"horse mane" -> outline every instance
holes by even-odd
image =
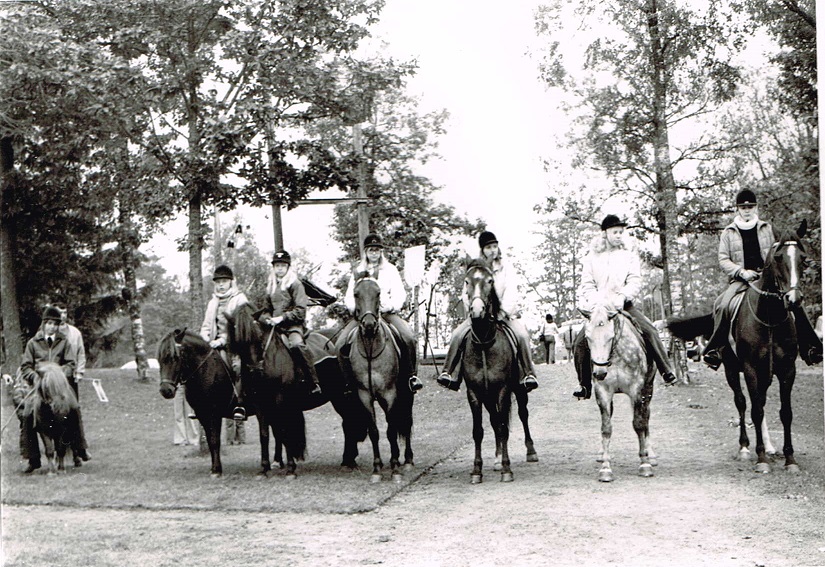
[[[78,409],[78,404],[76,396],[67,379],[62,369],[57,363],[47,362],[39,365],[38,370],[39,380],[34,395],[34,410],[37,412],[42,404],[49,405],[55,416],[63,417]]]
[[[177,345],[175,341],[175,334],[181,331],[176,329],[168,333],[159,343],[157,357],[159,363],[165,363],[172,364],[176,362],[179,356]]]
[[[261,335],[260,328],[257,324],[254,314],[256,311],[254,307],[248,303],[244,303],[237,308],[232,316],[233,324],[228,325],[229,345],[244,344],[249,344],[261,340]]]

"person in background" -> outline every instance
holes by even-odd
[[[355,309],[354,287],[356,283],[361,277],[368,276],[376,280],[380,286],[382,318],[394,331],[402,344],[400,366],[407,375],[409,387],[414,394],[424,386],[417,376],[418,361],[417,350],[417,341],[414,333],[408,324],[398,313],[402,308],[406,298],[406,291],[400,274],[395,266],[385,258],[383,242],[378,234],[370,233],[364,239],[364,255],[351,275],[345,295],[345,305],[351,314]],[[340,362],[346,381],[345,390],[351,393],[353,381],[349,362],[350,336],[358,323],[353,317],[347,323],[341,331],[336,342]]]
[[[721,350],[725,347],[730,329],[730,311],[729,306],[734,297],[743,292],[749,287],[749,283],[758,280],[768,253],[775,241],[774,231],[769,223],[759,218],[758,204],[755,193],[749,189],[744,189],[737,194],[735,202],[736,212],[733,222],[724,228],[720,236],[718,255],[719,266],[730,280],[728,286],[714,303],[714,330],[703,352],[703,360],[712,370],[717,370],[722,362]],[[822,361],[822,341],[816,334],[804,308],[794,309],[794,316],[798,339],[800,356],[806,364],[811,365]]]
[[[246,297],[236,286],[232,269],[225,265],[220,265],[215,268],[213,275],[214,288],[213,295],[207,305],[205,316],[200,331],[200,336],[213,348],[219,351],[220,355],[232,370],[236,403],[233,412],[233,419],[240,420],[245,420],[247,416],[244,406],[241,360],[239,356],[227,351],[228,337],[228,321],[225,315],[234,313],[237,308],[249,302]]]
[[[80,446],[85,454],[85,460],[91,459],[88,449],[88,445],[85,436],[79,398],[79,387],[80,381],[85,377],[86,363],[86,358],[84,342],[82,335],[78,328],[71,324],[68,319],[68,310],[66,306],[62,304],[54,304],[54,307],[58,309],[61,313],[61,323],[58,328],[60,332],[64,334],[69,344],[69,348],[76,362],[75,379],[70,382],[76,394],[78,403],[78,410],[77,412],[79,424]],[[80,466],[81,456],[73,455],[75,466]]]
[[[665,348],[654,325],[633,303],[641,289],[641,269],[638,255],[626,247],[623,235],[627,224],[615,215],[608,214],[601,223],[602,233],[592,241],[588,255],[583,259],[581,279],[579,291],[580,303],[589,312],[599,303],[613,310],[622,310],[631,317],[642,334],[647,352],[651,355],[665,382],[669,384],[676,380]],[[591,397],[592,376],[590,351],[583,327],[574,340],[574,360],[580,386],[573,394],[577,399],[587,399]]]
[[[545,319],[539,330],[539,339],[546,351],[545,364],[555,364],[555,359],[556,337],[560,331],[554,321],[552,314],[547,313]]]
[[[279,333],[286,335],[289,348],[296,363],[303,367],[302,375],[311,385],[309,393],[312,397],[322,394],[317,373],[310,353],[304,341],[306,312],[308,300],[304,286],[291,266],[291,256],[286,250],[274,252],[267,287],[267,307],[259,317],[259,321],[265,328],[272,327]]]
[[[65,335],[59,331],[63,316],[60,310],[48,304],[43,311],[41,327],[34,336],[27,342],[20,367],[19,375],[26,387],[24,397],[31,391],[37,378],[38,365],[45,362],[52,362],[61,366],[69,382],[73,384],[76,362]],[[28,466],[23,472],[29,474],[41,467],[41,457],[37,434],[34,429],[34,416],[24,411],[22,415],[20,431],[20,442],[21,448],[25,448],[24,457],[28,459]],[[19,405],[24,399],[15,400],[15,404]],[[81,459],[88,456],[81,453]]]
[[[188,418],[193,412],[185,398],[185,384],[179,384],[175,393],[173,400],[174,423],[173,434],[173,443],[177,445],[188,446],[190,445],[199,446],[199,433],[197,425],[193,420]],[[229,422],[234,423],[234,420],[226,420]]]
[[[520,383],[528,392],[538,387],[531,355],[529,333],[518,318],[520,312],[517,302],[517,284],[513,279],[516,271],[502,256],[498,241],[494,233],[485,230],[479,237],[480,258],[485,261],[493,273],[494,287],[500,303],[499,320],[509,328],[516,340],[517,346],[517,356],[522,374]],[[456,392],[460,388],[461,376],[452,377],[460,360],[465,339],[470,330],[470,321],[469,316],[453,332],[441,375],[437,379],[438,384]],[[470,314],[466,289],[461,294],[464,302],[465,313]]]

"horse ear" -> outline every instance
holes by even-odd
[[[174,339],[177,344],[181,344],[185,335],[186,331],[186,327],[182,329],[175,329],[174,332]]]
[[[590,311],[579,308],[578,310],[581,314],[584,317],[589,320],[590,318],[591,313]]]
[[[803,238],[805,235],[807,231],[807,219],[803,219],[799,227],[796,232],[798,238]]]

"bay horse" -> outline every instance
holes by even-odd
[[[247,398],[257,401],[262,448],[261,457],[265,473],[272,469],[268,456],[270,428],[275,438],[274,461],[286,470],[287,478],[295,478],[297,467],[296,461],[305,458],[306,440],[304,412],[330,402],[341,417],[344,436],[344,449],[341,466],[353,469],[357,468],[358,442],[365,440],[367,435],[366,422],[362,419],[354,402],[344,395],[345,381],[334,352],[315,364],[322,392],[321,396],[310,396],[288,349],[279,335],[271,330],[265,333],[255,316],[254,307],[246,303],[227,316],[229,323],[229,343],[232,350],[240,355],[245,367],[262,369],[247,381]],[[312,332],[327,349],[334,348],[334,343],[320,333]],[[286,448],[286,465],[283,461],[282,448]]]
[[[204,430],[211,457],[211,476],[218,477],[222,476],[222,467],[220,455],[220,443],[222,418],[232,419],[233,410],[233,382],[230,369],[217,350],[212,348],[201,336],[184,328],[171,331],[159,342],[157,358],[160,368],[160,394],[167,399],[172,399],[179,385],[184,385],[186,399]],[[262,461],[261,475],[268,472],[268,462]],[[247,407],[247,415],[253,415],[256,407]],[[263,432],[261,436],[262,454],[268,450],[263,445]]]
[[[400,481],[402,477],[399,439],[405,442],[405,457],[404,470],[410,470],[414,465],[411,444],[414,394],[405,384],[398,385],[401,360],[399,348],[407,348],[402,344],[396,344],[392,331],[380,314],[380,286],[376,280],[366,275],[355,282],[353,290],[355,305],[354,315],[358,324],[350,354],[350,359],[357,399],[360,403],[362,414],[366,420],[373,451],[373,468],[371,482],[380,482],[383,465],[379,448],[379,436],[375,406],[376,401],[385,414],[387,426],[386,435],[391,448],[390,462],[393,481]]]
[[[500,305],[494,286],[493,273],[482,259],[476,259],[469,263],[465,276],[465,287],[470,310],[471,331],[466,339],[462,354],[460,371],[465,378],[468,400],[473,418],[473,436],[475,443],[474,467],[471,476],[471,483],[476,484],[483,480],[481,447],[484,433],[482,421],[482,407],[487,408],[496,443],[496,469],[501,469],[501,482],[510,482],[514,480],[508,449],[512,393],[516,396],[518,410],[524,429],[528,463],[539,461],[528,426],[527,391],[518,385],[519,366],[513,344],[498,321]]]
[[[775,233],[776,240],[769,250],[759,279],[750,283],[743,293],[742,302],[731,323],[733,342],[723,349],[722,356],[727,381],[734,393],[734,401],[739,413],[739,459],[749,460],[749,442],[745,420],[746,402],[740,382],[740,373],[743,374],[751,402],[751,420],[755,426],[757,462],[754,469],[758,473],[768,473],[771,469],[767,452],[765,417],[764,410],[767,392],[775,375],[779,381],[780,395],[780,416],[784,432],[783,451],[786,471],[796,474],[800,470],[794,456],[791,431],[792,421],[791,394],[796,375],[795,361],[798,353],[797,333],[792,311],[800,308],[803,297],[800,288],[805,250],[802,241],[807,229],[807,222],[803,221],[795,232]],[[713,328],[713,318],[711,314],[684,318],[670,318],[669,327],[676,336],[695,335],[711,336]]]
[[[71,448],[74,456],[81,455],[78,403],[76,395],[62,369],[57,363],[46,362],[38,365],[34,389],[24,412],[32,420],[34,431],[38,433],[43,442],[46,456],[49,466],[48,475],[65,472],[64,461],[67,447]]]
[[[602,452],[599,459],[602,463],[598,478],[600,482],[610,482],[614,479],[609,448],[612,435],[613,398],[616,393],[625,393],[630,399],[633,412],[633,427],[639,440],[640,476],[651,478],[656,460],[650,441],[649,430],[650,404],[652,397],[656,368],[650,356],[646,351],[643,338],[628,315],[620,311],[609,310],[605,305],[597,305],[591,312],[581,311],[586,319],[584,331],[591,355],[591,369],[593,376],[593,389],[601,415]]]

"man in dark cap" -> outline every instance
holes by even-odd
[[[757,198],[751,189],[742,189],[735,198],[736,212],[732,223],[724,228],[720,236],[718,258],[720,267],[729,278],[729,285],[714,303],[714,331],[703,352],[703,360],[714,370],[718,369],[722,362],[721,349],[725,347],[730,329],[730,304],[734,297],[747,289],[749,283],[758,279],[768,253],[775,240],[773,228],[769,223],[759,218]],[[801,357],[809,366],[822,361],[822,343],[815,334],[809,319],[802,308],[794,312]]]
[[[623,310],[635,321],[644,339],[646,349],[651,355],[665,382],[672,383],[676,378],[657,330],[649,319],[635,307],[634,302],[641,289],[641,271],[639,256],[624,244],[624,231],[627,224],[616,215],[608,214],[600,224],[602,233],[592,241],[588,255],[584,258],[579,293],[579,303],[585,311],[590,311],[598,304],[607,305],[610,309]],[[573,351],[580,387],[573,395],[580,399],[588,399],[591,394],[592,372],[589,346],[583,328],[574,340]]]
[[[49,305],[43,310],[41,327],[32,339],[27,342],[20,368],[20,378],[26,382],[29,387],[28,392],[33,386],[39,365],[45,362],[52,362],[61,366],[63,371],[70,383],[74,381],[76,362],[67,339],[59,330],[63,315],[59,309]],[[24,457],[28,458],[28,466],[23,472],[28,474],[41,467],[40,452],[37,435],[34,430],[33,414],[17,413],[21,419],[20,438],[21,448],[25,448]],[[83,454],[74,456],[89,459],[84,448]],[[75,458],[75,465],[80,467],[80,462]],[[20,403],[22,400],[15,400],[16,405]]]

